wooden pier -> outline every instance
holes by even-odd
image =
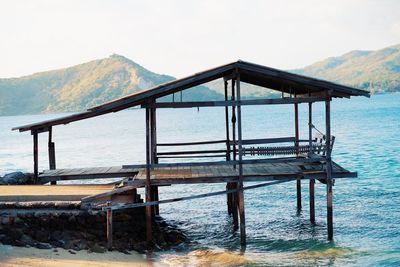
[[[154,215],[159,213],[158,205],[162,204],[223,194],[227,195],[227,211],[233,218],[234,227],[239,227],[241,244],[246,245],[245,202],[243,191],[286,182],[289,191],[295,188],[297,194],[296,203],[298,210],[302,209],[301,187],[305,184],[302,180],[309,180],[310,221],[315,224],[315,184],[318,180],[326,185],[327,225],[328,239],[333,240],[333,190],[334,179],[357,177],[357,173],[345,169],[333,161],[331,156],[335,138],[331,132],[331,110],[330,103],[333,98],[349,98],[353,96],[369,96],[368,92],[247,62],[237,61],[164,84],[94,107],[83,112],[55,119],[14,128],[22,132],[30,131],[33,137],[33,168],[37,184],[50,183],[54,187],[46,190],[68,190],[56,183],[59,181],[116,178],[123,178],[121,185],[103,190],[99,188],[80,196],[82,202],[91,203],[90,208],[101,208],[107,211],[108,227],[107,231],[110,245],[112,240],[112,213],[118,210],[145,207],[147,227],[146,234],[149,242],[152,238],[152,222]],[[145,140],[146,144],[145,164],[128,163],[123,166],[94,168],[56,169],[55,144],[52,135],[54,126],[64,124],[130,108],[139,105],[147,111],[144,120],[146,132]],[[165,108],[197,108],[199,107],[224,107],[225,117],[225,127],[224,138],[220,140],[196,140],[192,142],[158,143],[157,138],[157,124],[156,111]],[[242,129],[242,105],[293,105],[294,127],[293,133],[288,133],[288,137],[252,139],[245,139],[246,133]],[[221,79],[224,87],[225,100],[215,101],[195,101],[185,102],[181,97],[180,102],[160,102],[161,98],[217,79]],[[191,196],[184,196],[173,199],[159,199],[158,191],[160,186],[172,186],[176,184],[208,184],[211,183],[225,183],[227,190]],[[281,92],[281,98],[249,100],[241,98],[241,85],[244,82]],[[49,170],[38,171],[38,134],[48,132]],[[312,104],[316,102],[325,103],[325,120],[324,131],[318,130],[313,121]],[[299,132],[299,107],[302,103],[308,105],[308,131],[304,133]],[[145,187],[145,203],[139,203],[133,198],[126,198],[130,194],[135,194],[138,187]],[[249,181],[259,183],[249,186],[244,183]],[[120,194],[126,196],[117,198]],[[0,189],[0,201],[2,193]]]

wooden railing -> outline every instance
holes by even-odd
[[[311,154],[326,155],[326,147],[324,135],[312,139],[311,147],[308,140],[299,140],[296,142],[296,137],[265,138],[263,139],[252,139],[242,140],[243,150],[243,156],[275,156],[290,155]],[[233,153],[239,154],[238,149],[225,149],[194,150],[172,151],[157,152],[157,158],[162,159],[185,158],[221,158],[225,157],[229,159],[228,154]],[[157,147],[194,146],[218,144],[227,144],[227,140],[215,140],[211,141],[192,142],[174,143],[161,143],[157,144]],[[251,145],[256,145],[281,144],[283,143],[293,143],[290,145],[268,146],[248,146]],[[238,144],[238,141],[229,141],[229,147],[232,147]],[[332,136],[331,147],[332,148],[335,138]]]

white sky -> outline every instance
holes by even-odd
[[[336,56],[352,50],[373,50],[400,43],[400,1],[392,0],[277,1],[225,0],[193,1],[186,0],[134,1],[98,1],[72,0],[26,1],[0,0],[0,77],[14,77],[52,69],[65,67],[108,56],[114,53],[123,55],[153,71],[180,77],[212,67],[241,59],[278,68],[288,69],[301,67],[330,56]]]

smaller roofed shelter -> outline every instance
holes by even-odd
[[[353,96],[369,96],[369,92],[331,82],[292,73],[239,60],[141,91],[88,109],[82,112],[49,120],[12,128],[21,132],[30,131],[33,137],[34,176],[38,183],[52,182],[63,180],[126,177],[135,178],[125,183],[130,186],[145,187],[146,203],[115,203],[107,207],[108,211],[145,206],[148,220],[146,236],[151,239],[151,224],[152,216],[158,213],[158,205],[175,200],[158,200],[158,186],[164,185],[206,183],[227,183],[227,191],[183,198],[179,200],[210,196],[217,194],[228,194],[228,211],[233,218],[234,224],[240,225],[241,243],[245,245],[244,198],[243,191],[257,186],[244,187],[243,183],[249,181],[264,182],[257,187],[278,183],[295,181],[297,190],[297,207],[301,210],[301,180],[310,180],[310,221],[315,223],[314,198],[314,184],[316,179],[327,185],[327,217],[328,239],[333,239],[332,192],[334,178],[356,177],[357,173],[348,171],[331,160],[331,155],[335,137],[331,134],[330,111],[330,103],[333,98],[349,98]],[[56,168],[54,143],[52,139],[52,131],[54,126],[65,124],[127,109],[137,106],[145,109],[146,145],[146,164],[131,164],[119,167],[91,169],[85,172],[74,170],[60,170]],[[193,108],[196,107],[225,107],[225,140],[209,140],[181,143],[157,143],[157,127],[156,110],[162,108]],[[241,107],[250,105],[294,105],[295,131],[292,136],[275,138],[249,139],[242,138],[242,112]],[[160,98],[221,78],[224,86],[224,100],[216,101],[188,101],[170,102],[160,101]],[[247,83],[281,92],[281,98],[242,99],[241,83]],[[49,170],[38,171],[38,133],[49,132]],[[312,119],[312,103],[325,102],[325,118],[326,126],[325,133],[320,132],[318,137],[313,135],[314,127]],[[299,135],[298,104],[308,104],[308,137],[302,140]],[[211,144],[222,144],[222,149],[158,152],[161,147],[207,146]],[[175,158],[176,163],[162,163],[166,159]],[[190,163],[184,160],[191,158]]]

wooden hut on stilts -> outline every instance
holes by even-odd
[[[112,212],[119,210],[145,206],[147,227],[146,235],[148,240],[152,239],[152,220],[154,215],[159,213],[160,204],[224,194],[227,195],[228,212],[233,218],[233,224],[239,228],[241,244],[246,244],[245,209],[244,190],[281,183],[296,183],[297,209],[302,209],[301,185],[304,180],[309,180],[310,222],[315,223],[314,185],[317,179],[326,184],[327,226],[328,239],[333,240],[333,179],[357,177],[357,173],[346,170],[333,161],[331,157],[334,138],[331,132],[331,99],[336,98],[349,98],[353,96],[369,96],[368,92],[329,82],[299,75],[239,60],[235,62],[201,72],[91,108],[86,111],[68,116],[14,128],[21,132],[30,131],[33,137],[33,166],[36,182],[42,184],[50,182],[52,186],[57,187],[56,182],[62,180],[131,177],[123,186],[105,193],[89,197],[82,201],[94,201],[103,197],[141,187],[145,187],[145,203],[137,203],[133,201],[117,202],[97,202],[107,212],[109,241],[112,242]],[[53,127],[129,108],[139,106],[145,109],[146,147],[146,164],[128,164],[124,166],[99,168],[77,169],[56,169],[55,145],[52,139]],[[158,143],[156,110],[168,108],[197,108],[199,107],[224,107],[226,138],[222,140],[205,140],[181,143]],[[277,138],[245,139],[242,133],[242,107],[251,105],[294,105],[295,136]],[[219,101],[161,102],[160,98],[221,78],[224,85],[224,100]],[[182,184],[203,184],[206,183],[226,183],[226,190],[172,199],[159,199],[158,194],[159,186]],[[242,99],[242,82],[275,90],[281,93],[281,98]],[[38,134],[48,132],[49,170],[38,171]],[[313,103],[325,102],[325,132],[317,137],[313,136]],[[299,104],[308,104],[308,138],[300,140],[299,129]],[[214,144],[221,144],[222,149],[199,149]],[[194,146],[200,148],[192,151],[178,149],[187,146]],[[175,148],[175,151],[160,151],[164,147]],[[260,182],[254,185],[244,186],[247,181]],[[173,158],[175,163],[167,163],[162,161]],[[190,163],[184,160],[190,158]]]

